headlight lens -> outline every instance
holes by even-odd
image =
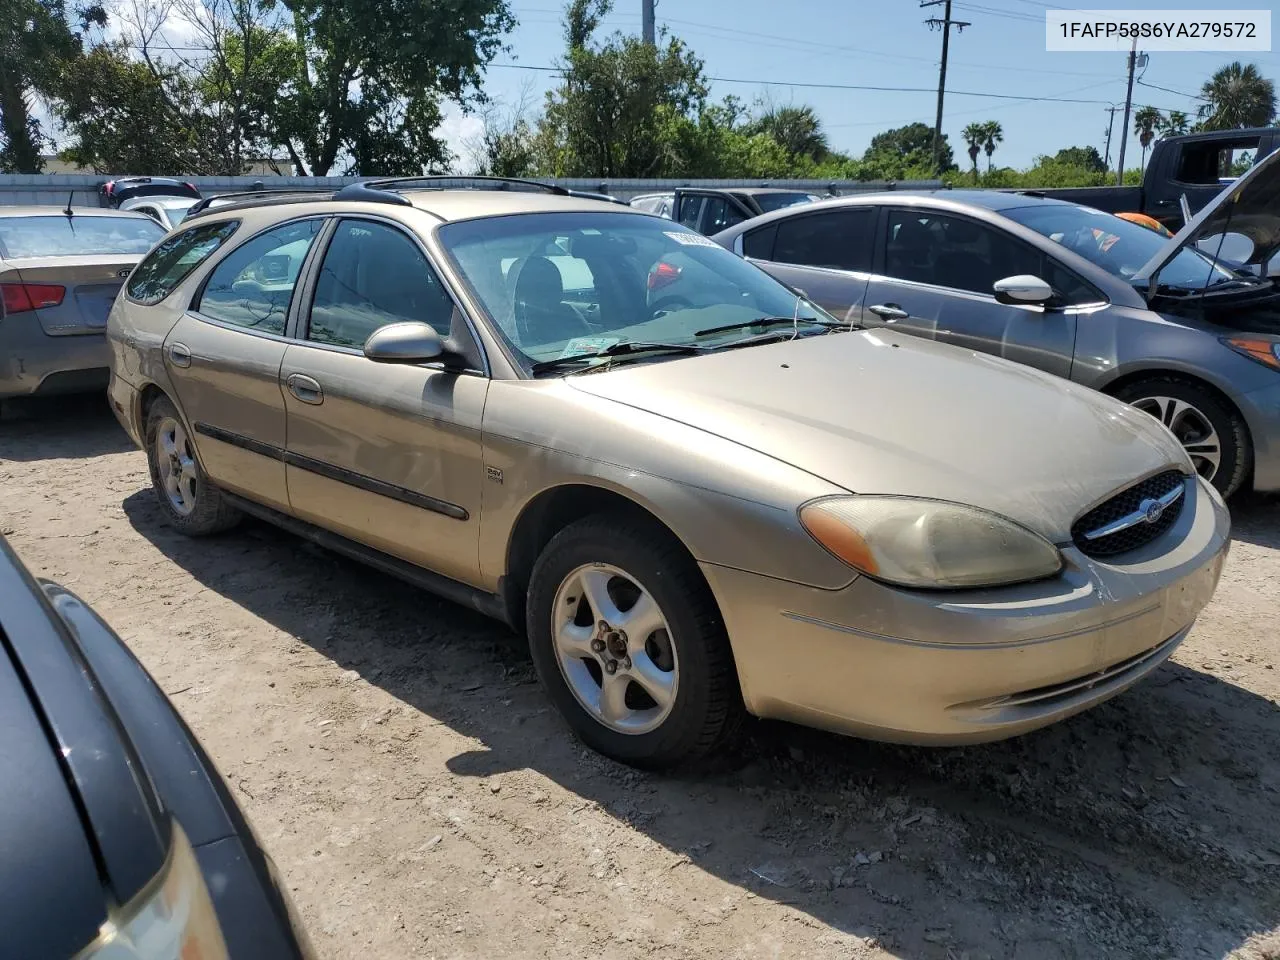
[[[851,496],[814,500],[801,508],[799,517],[806,530],[831,553],[856,570],[889,583],[915,588],[967,588],[1018,583],[1052,576],[1062,569],[1061,553],[1044,538],[1000,516],[962,504],[901,497]]]
[[[174,822],[172,832],[172,848],[165,869],[156,881],[108,920],[96,942],[78,956],[78,960],[226,960],[228,953],[206,885],[190,844],[179,826]]]
[[[1280,342],[1260,338],[1242,337],[1225,338],[1221,341],[1236,352],[1274,369],[1280,370]]]

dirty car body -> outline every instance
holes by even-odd
[[[1010,736],[1067,717],[1128,687],[1169,657],[1213,592],[1227,548],[1229,521],[1221,499],[1162,425],[1124,404],[1026,367],[883,330],[854,330],[697,233],[655,216],[571,198],[512,191],[417,190],[406,184],[221,208],[190,220],[141,265],[111,316],[112,408],[149,459],[158,499],[173,525],[195,536],[225,529],[248,512],[502,619],[528,634],[535,665],[551,699],[586,743],[632,764],[671,765],[722,747],[745,711],[888,740],[956,744]],[[654,300],[655,278],[681,277],[682,302]]]
[[[108,382],[108,352],[104,334],[108,313],[126,277],[143,255],[164,235],[164,229],[143,214],[93,209],[74,211],[71,217],[53,207],[0,207],[0,400],[19,396],[70,393],[105,389]]]

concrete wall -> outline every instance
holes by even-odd
[[[659,192],[681,186],[731,187],[736,186],[771,186],[803,189],[819,194],[864,192],[888,189],[917,189],[941,186],[938,181],[921,181],[893,183],[847,181],[722,179],[718,180],[555,179],[545,181],[576,189],[604,192],[626,199],[644,193]],[[112,175],[45,174],[41,175],[0,175],[0,205],[36,204],[64,208],[70,198],[73,206],[99,207],[98,187],[105,181],[118,178]],[[193,177],[181,178],[197,185],[203,195],[248,191],[260,182],[264,188],[323,187],[335,189],[348,183],[367,178],[353,177]]]

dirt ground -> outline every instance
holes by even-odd
[[[776,724],[756,724],[734,768],[676,779],[637,774],[574,743],[536,686],[523,642],[487,620],[255,522],[214,540],[188,541],[163,525],[143,462],[98,400],[39,405],[0,420],[0,528],[31,569],[78,592],[114,625],[165,689],[217,761],[286,877],[320,954],[330,958],[784,958],[938,960],[1191,957],[1280,958],[1280,602],[1280,503],[1254,498],[1235,507],[1236,540],[1218,595],[1174,660],[1137,688],[1084,716],[1014,742],[948,751],[887,747]]]

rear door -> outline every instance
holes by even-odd
[[[0,282],[6,285],[5,302],[11,304],[25,301],[30,305],[44,333],[50,336],[102,335],[114,299],[133,268],[165,233],[154,221],[140,217],[42,215],[9,218],[0,214],[0,263],[4,272]]]
[[[478,534],[483,483],[482,415],[489,382],[470,330],[418,239],[397,222],[353,217],[338,221],[305,300],[309,301],[299,318],[297,339],[286,349],[281,375],[288,414],[286,463],[289,496],[295,516],[452,579],[473,584],[478,581]],[[442,363],[412,364],[375,363],[364,356],[361,348],[372,333],[386,323],[425,321],[469,355],[470,370],[445,369]]]
[[[854,322],[863,322],[864,300],[872,259],[877,207],[859,206],[853,208],[801,213],[771,222],[743,236],[742,254],[750,259],[759,260],[766,271],[788,285],[804,291],[807,297],[838,318]]]
[[[288,341],[285,336],[297,281],[326,218],[310,217],[279,224],[250,238],[224,256],[212,270],[187,311],[169,333],[164,344],[165,367],[174,384],[206,472],[218,485],[280,510],[289,510],[284,464],[286,413],[279,373]]]

